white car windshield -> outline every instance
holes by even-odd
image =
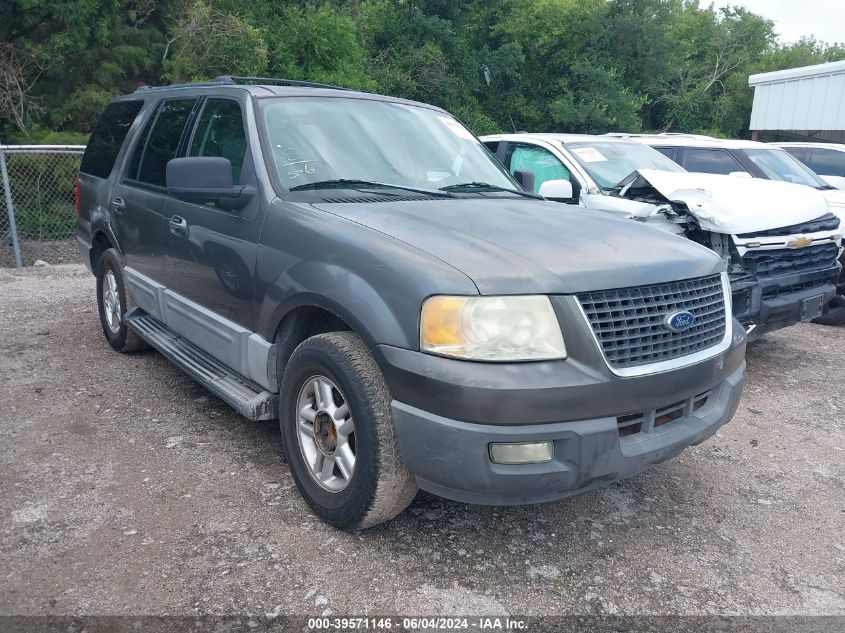
[[[786,151],[777,149],[744,149],[744,154],[771,179],[809,186],[819,189],[826,189],[830,186],[816,174]]]
[[[522,192],[505,170],[467,128],[448,114],[429,108],[376,99],[350,97],[312,98],[290,97],[261,101],[261,116],[272,161],[280,183],[286,189],[317,189],[341,186],[364,187],[366,183],[396,186],[431,192],[467,184],[467,191],[483,190],[482,182],[494,189]]]
[[[613,141],[592,141],[588,142],[567,143],[565,146],[572,155],[596,183],[603,189],[611,189],[635,171],[642,169],[650,169],[675,172],[685,172],[683,168],[653,148],[635,142]]]

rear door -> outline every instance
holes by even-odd
[[[253,307],[254,275],[258,240],[261,224],[259,197],[255,196],[246,207],[238,210],[223,210],[212,205],[198,204],[171,199],[167,207],[165,235],[165,283],[170,289],[228,319],[251,330],[253,323]],[[255,170],[245,126],[244,103],[234,98],[210,97],[204,100],[196,118],[196,123],[187,140],[185,155],[225,157],[231,162],[233,173],[233,183],[256,186]]]
[[[95,125],[81,162],[79,176],[79,202],[80,214],[79,221],[80,237],[90,245],[95,231],[109,222],[109,208],[111,200],[112,182],[110,178],[118,157],[129,132],[144,105],[142,100],[115,101],[107,106]]]
[[[160,102],[148,121],[143,132],[136,141],[127,168],[112,193],[111,205],[115,231],[122,247],[126,265],[160,283],[164,283],[164,254],[163,231],[165,209],[168,199],[165,180],[165,170],[167,161],[177,156],[194,109],[198,100],[194,98],[165,99]]]

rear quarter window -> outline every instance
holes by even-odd
[[[143,105],[143,101],[122,101],[108,105],[95,125],[81,162],[80,171],[100,178],[108,178],[114,165],[116,159],[131,127]]]
[[[682,159],[681,165],[689,171],[694,172],[728,175],[737,172],[748,172],[731,154],[724,150],[715,149],[685,148],[681,151]]]

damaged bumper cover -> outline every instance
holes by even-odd
[[[811,273],[797,273],[776,278],[762,279],[738,279],[731,283],[734,315],[747,329],[753,325],[754,329],[749,332],[749,343],[766,333],[801,322],[807,322],[820,315],[825,307],[837,294],[837,282],[841,269],[837,266],[825,271],[815,271]]]

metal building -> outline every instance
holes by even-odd
[[[750,128],[755,139],[760,131],[778,131],[784,136],[789,136],[797,139],[824,142],[845,142],[845,60],[817,65],[752,75],[748,78],[749,84],[754,90],[754,97]]]

